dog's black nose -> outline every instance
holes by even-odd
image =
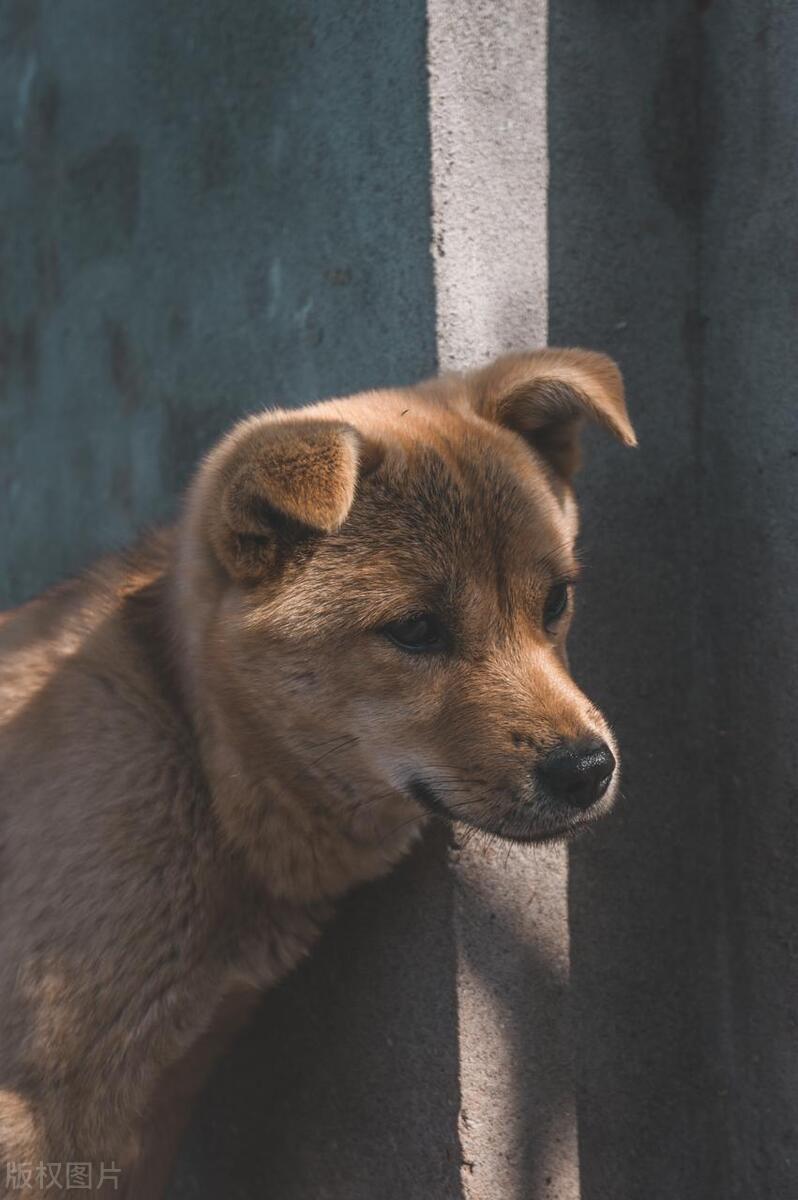
[[[552,798],[580,809],[586,809],[595,803],[605,794],[616,766],[616,760],[610,748],[602,741],[565,743],[551,751],[537,766],[538,779]]]

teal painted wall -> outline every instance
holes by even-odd
[[[413,379],[434,369],[434,304],[430,256],[424,6],[285,0],[271,2],[72,0],[67,4],[12,0],[0,6],[0,482],[6,519],[0,546],[0,605],[18,602],[173,512],[176,498],[197,458],[235,417],[268,404],[297,404],[346,390]]]

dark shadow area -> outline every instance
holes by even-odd
[[[615,724],[623,755],[623,799],[615,817],[571,852],[570,896],[582,1199],[713,1200],[729,1195],[724,1002],[723,923],[719,887],[719,835],[715,753],[721,720],[710,675],[709,628],[705,550],[717,533],[715,509],[707,510],[702,475],[705,315],[699,273],[702,207],[706,181],[699,101],[705,46],[699,10],[707,5],[568,0],[551,6],[549,67],[551,343],[591,345],[611,353],[622,365],[641,449],[632,455],[592,438],[581,493],[586,571],[571,654],[576,676]]]
[[[713,586],[705,623],[710,628],[718,737],[715,760],[721,818],[720,857],[725,920],[723,946],[727,990],[724,1017],[729,1063],[729,1136],[734,1185],[727,1192],[737,1200],[766,1200],[798,1193],[798,779],[795,721],[798,668],[795,597],[798,593],[798,435],[796,314],[798,310],[798,155],[796,148],[798,124],[798,14],[794,6],[735,2],[714,5],[706,19],[708,45],[704,106],[705,123],[716,135],[710,144],[713,188],[707,193],[702,222],[702,285],[708,316],[705,339],[706,408],[703,453],[707,513],[712,515],[706,562]]]
[[[254,1021],[212,1076],[194,1115],[169,1195],[176,1197],[258,1197],[288,1200],[316,1194],[349,1200],[432,1196],[460,1200],[460,1172],[456,971],[451,878],[446,868],[449,829],[435,827],[390,879],[362,889],[341,903],[339,916],[308,960],[266,997]],[[160,711],[149,725],[134,685],[118,690],[107,652],[115,637],[122,658],[136,647],[136,621],[150,651],[157,648],[146,607],[117,619],[110,634],[106,617],[91,623],[60,665],[14,705],[14,691],[3,692],[8,708],[2,770],[25,779],[32,795],[27,841],[15,832],[8,840],[14,862],[4,891],[28,889],[28,932],[52,931],[47,943],[19,945],[12,904],[0,932],[18,958],[16,975],[25,984],[4,989],[4,1019],[11,1045],[34,1041],[39,1029],[75,1028],[70,1045],[86,1049],[79,1063],[97,1081],[137,1070],[136,1054],[125,1051],[125,1034],[136,1028],[155,1057],[160,1043],[151,1034],[163,993],[179,994],[183,979],[172,974],[166,987],[159,951],[179,934],[169,908],[193,886],[175,872],[175,890],[163,889],[163,865],[138,859],[134,868],[114,843],[118,873],[90,872],[91,858],[110,840],[115,818],[91,823],[81,860],[74,845],[87,820],[72,783],[65,805],[46,788],[63,774],[72,744],[62,727],[65,701],[77,695],[84,704],[86,726],[108,771],[99,784],[87,766],[84,787],[95,816],[104,800],[111,812],[119,797],[105,795],[108,778],[117,778],[127,743],[118,730],[125,729],[146,760],[163,744],[172,755],[181,735],[183,716]],[[152,846],[173,838],[179,820],[164,797],[154,807],[149,785],[138,794],[128,780],[127,829]],[[41,1104],[37,1071],[9,1054],[0,1089],[21,1104]],[[74,933],[72,913],[59,922],[52,916],[53,894],[68,894],[75,913],[100,904],[108,922],[96,926],[90,949]],[[79,989],[100,958],[111,962],[116,981],[113,1001],[102,994],[87,1008]],[[135,952],[122,934],[131,909],[113,906],[114,889],[130,892],[131,881],[145,909]],[[52,627],[74,623],[84,596],[73,586],[50,600]],[[205,806],[201,784],[190,802],[191,744],[187,738],[185,779],[174,809]],[[49,712],[53,725],[52,744],[33,760],[31,729],[42,728]],[[154,1140],[161,1139],[174,1117],[180,1129],[183,1094],[175,1092],[176,1113],[166,1104]],[[63,1071],[71,1098],[82,1101],[80,1078],[67,1051]],[[213,1002],[218,981],[208,984],[197,968],[198,1004]],[[162,663],[143,656],[139,684]],[[143,977],[135,956],[146,954],[153,975]],[[102,1097],[112,1108],[119,1098],[107,1080]],[[153,1111],[163,1099],[167,1070],[149,1107]],[[213,956],[219,937],[209,937],[203,952]],[[45,836],[54,819],[62,837]],[[163,1018],[175,1034],[169,1009]],[[139,1184],[134,1195],[149,1200]]]
[[[265,999],[254,1023],[212,1079],[183,1153],[177,1182],[169,1194],[176,1200],[223,1196],[232,1200],[293,1200],[319,1195],[332,1200],[403,1200],[414,1196],[456,1200],[460,1195],[460,1158],[457,1128],[459,1101],[455,975],[450,882],[445,868],[446,850],[444,831],[437,831],[390,880],[365,888],[344,903],[339,917],[309,961]]]
[[[583,677],[614,716],[624,752],[626,799],[616,820],[572,854],[572,949],[579,1036],[582,1193],[585,1200],[616,1196],[766,1199],[795,1193],[798,1086],[796,917],[798,902],[794,713],[798,670],[795,625],[798,439],[795,412],[796,111],[796,20],[789,8],[735,3],[691,6],[578,3],[553,6],[550,56],[552,341],[588,341],[612,352],[624,367],[642,447],[633,464],[604,451],[582,487],[589,568],[573,657]]]

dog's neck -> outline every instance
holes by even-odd
[[[418,837],[425,820],[411,801],[360,766],[349,773],[342,764],[349,737],[298,729],[305,714],[291,714],[282,695],[266,696],[255,715],[229,691],[229,680],[217,678],[205,654],[201,622],[209,617],[199,603],[180,604],[180,578],[166,581],[167,615],[178,650],[176,660],[185,707],[197,733],[196,744],[218,822],[224,837],[238,850],[263,887],[275,898],[303,905],[336,898],[357,884],[383,875],[403,856]],[[193,623],[186,624],[185,613],[193,613]]]
[[[407,798],[387,791],[377,780],[353,785],[346,776],[329,769],[319,770],[319,758],[343,742],[333,738],[306,754],[286,731],[286,719],[269,721],[268,710],[259,716],[258,730],[253,730],[227,697],[222,705],[210,680],[207,690],[200,686],[194,699],[196,718],[202,727],[205,767],[217,817],[224,834],[239,850],[270,893],[277,898],[304,904],[338,897],[357,884],[386,874],[418,836],[423,820]]]

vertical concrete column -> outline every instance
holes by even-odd
[[[428,0],[429,109],[438,353],[442,368],[475,364],[507,349],[546,344],[548,323],[547,4],[542,0],[510,0],[498,10],[491,3]],[[462,1195],[475,1200],[519,1200],[523,1197],[572,1199],[579,1195],[578,1159],[567,1002],[569,952],[566,851],[552,848],[531,856],[528,851],[470,845],[452,851],[461,1103]]]
[[[438,352],[441,368],[459,368],[512,348],[546,344],[548,325],[548,275],[547,0],[507,0],[499,10],[486,0],[428,0],[429,107]]]

